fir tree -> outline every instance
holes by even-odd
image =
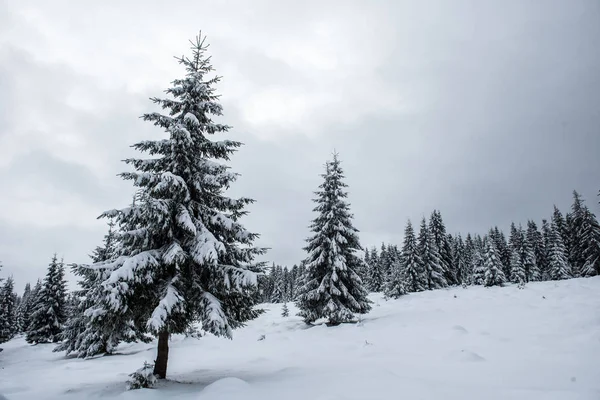
[[[32,310],[33,299],[31,287],[30,283],[26,283],[24,291],[21,300],[17,309],[17,318],[18,322],[17,324],[18,328],[18,332],[25,332],[29,325],[30,321],[30,317]]]
[[[427,289],[437,289],[446,287],[448,284],[444,275],[444,268],[443,268],[438,249],[433,236],[427,226],[425,218],[422,218],[419,236],[419,249],[425,276]]]
[[[453,265],[455,266],[457,281],[458,284],[469,284],[472,273],[469,267],[465,253],[465,245],[463,241],[462,237],[459,233],[456,238],[453,242]]]
[[[374,292],[378,292],[382,291],[385,283],[385,277],[383,272],[381,268],[380,258],[377,252],[376,248],[373,247],[371,251],[371,263],[368,267],[368,279],[366,283],[369,291]]]
[[[125,322],[119,320],[118,315],[111,318],[107,313],[100,315],[96,313],[95,304],[101,301],[104,294],[101,283],[109,277],[109,272],[101,269],[95,270],[73,264],[72,269],[74,275],[80,277],[79,284],[81,289],[73,293],[77,302],[72,312],[61,335],[62,343],[55,348],[54,352],[65,351],[67,355],[75,352],[79,358],[86,358],[105,353],[111,353],[121,341],[133,341],[137,339],[146,341],[144,337],[139,337],[134,334],[129,337],[119,335],[120,330],[114,329],[115,325],[119,325],[124,329],[129,325]],[[108,232],[104,237],[102,246],[96,247],[92,253],[91,258],[93,263],[100,263],[114,260],[117,256],[117,244],[118,240],[114,221],[110,220],[108,224]]]
[[[437,210],[434,210],[431,215],[428,229],[431,235],[439,254],[439,262],[443,272],[444,279],[447,284],[443,286],[457,284],[456,272],[452,262],[452,250],[446,232],[446,228],[442,219],[441,212]]]
[[[288,317],[289,315],[289,310],[287,304],[288,303],[284,303],[284,304],[282,308],[282,317]]]
[[[29,328],[26,337],[27,343],[41,343],[56,342],[60,340],[60,335],[67,317],[66,312],[66,282],[64,278],[64,265],[62,261],[59,262],[55,253],[52,259],[46,276],[38,294],[36,294],[37,300],[34,307]]]
[[[477,247],[475,247],[472,256],[471,268],[473,272],[472,279],[472,284],[477,285],[483,285],[485,280],[485,271],[486,271],[484,263],[484,259],[482,255],[481,250]]]
[[[414,230],[412,224],[409,219],[405,228],[401,262],[402,262],[401,268],[404,272],[404,287],[409,292],[417,292],[425,290],[427,287],[427,279],[420,254],[419,248],[415,236]]]
[[[485,241],[484,239],[485,244],[484,263],[484,278],[483,282],[484,286],[502,285],[506,280],[505,276],[502,270],[502,265],[493,239],[489,236]],[[492,235],[493,231],[489,233]]]
[[[13,338],[18,331],[17,324],[15,304],[16,296],[14,292],[14,282],[12,277],[9,277],[0,290],[0,344]]]
[[[550,241],[551,231],[550,226],[547,220],[543,218],[542,223],[542,234],[543,246],[544,250],[543,255],[541,266],[541,272],[542,280],[545,281],[550,279],[549,264],[549,259]]]
[[[511,258],[510,263],[511,268],[510,281],[517,284],[522,285],[527,281],[527,278],[524,264],[523,263],[521,255],[518,249],[511,248]]]
[[[390,274],[388,280],[385,285],[384,294],[386,298],[392,298],[396,299],[405,294],[407,291],[405,287],[405,271],[400,260],[394,260],[394,261],[391,267]]]
[[[575,191],[573,192],[574,200],[572,207],[572,216],[570,229],[572,244],[569,259],[571,261],[574,274],[587,277],[600,274],[600,226],[595,216],[584,203],[580,195]]]
[[[502,265],[503,272],[507,277],[510,273],[510,260],[511,254],[510,247],[506,240],[504,233],[496,226],[490,231],[489,235],[492,239],[496,247],[498,254],[499,259]],[[511,228],[511,236],[512,234],[512,226]]]
[[[560,229],[553,219],[551,226],[549,241],[549,248],[548,257],[550,278],[553,280],[559,280],[571,278],[571,268],[568,261],[567,252],[563,242],[562,236],[560,233]]]
[[[310,323],[320,318],[327,318],[330,324],[337,324],[353,320],[355,313],[362,314],[367,313],[371,308],[367,293],[360,278],[355,272],[364,261],[354,253],[361,250],[357,230],[353,225],[349,205],[346,201],[347,195],[345,189],[347,185],[342,181],[344,177],[337,155],[334,154],[332,162],[326,164],[326,172],[323,176],[324,182],[320,186],[321,190],[316,192],[317,197],[314,201],[317,205],[314,211],[318,213],[311,226],[313,236],[308,239],[306,264],[307,268],[305,282],[297,301],[300,314],[306,322]]]
[[[528,279],[530,281],[538,281],[542,279],[542,275],[545,253],[543,237],[538,229],[536,224],[533,220],[529,220],[527,224],[527,228],[526,241],[533,252],[533,256],[535,260],[535,265],[530,268]]]
[[[160,378],[166,378],[168,354],[168,341],[171,334],[184,333],[194,322],[199,322],[204,331],[220,336],[231,337],[232,331],[258,315],[253,294],[262,264],[254,262],[254,258],[266,250],[252,246],[258,235],[247,231],[238,220],[247,213],[243,209],[254,200],[245,198],[235,199],[224,196],[224,192],[238,177],[221,161],[227,161],[241,144],[232,140],[212,141],[211,135],[227,132],[231,127],[212,121],[223,114],[215,86],[220,80],[219,76],[210,77],[213,72],[204,38],[200,34],[192,44],[192,58],[182,57],[177,59],[187,72],[182,79],[176,79],[166,92],[169,98],[151,100],[167,112],[145,114],[142,118],[165,130],[168,135],[166,139],[142,141],[133,146],[136,150],[150,154],[151,158],[126,160],[136,171],[120,175],[127,180],[132,180],[141,195],[135,205],[124,209],[108,211],[101,216],[114,218],[122,229],[119,258],[94,265],[95,269],[106,269],[112,271],[104,282],[105,296],[95,308],[96,313],[110,312],[131,323],[136,330],[150,332],[158,337],[158,351],[154,372]]]

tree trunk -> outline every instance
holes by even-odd
[[[154,367],[154,374],[157,375],[159,379],[164,379],[166,378],[168,358],[169,346],[168,348],[169,335],[168,331],[164,330],[159,333],[158,338],[158,343],[157,356]]]

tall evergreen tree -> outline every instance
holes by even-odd
[[[320,318],[327,318],[330,324],[337,324],[352,320],[355,313],[362,314],[367,313],[371,308],[366,291],[359,276],[355,272],[364,261],[355,254],[361,250],[358,235],[358,231],[352,224],[352,215],[347,200],[346,185],[343,181],[344,176],[337,154],[334,154],[332,162],[326,164],[326,172],[323,176],[324,182],[319,186],[320,190],[316,192],[317,197],[314,201],[317,205],[314,210],[318,215],[313,221],[311,228],[313,236],[308,239],[306,265],[305,283],[298,297],[297,304],[304,321],[310,323]]]
[[[498,254],[499,259],[502,265],[503,272],[507,277],[510,273],[510,261],[511,253],[509,245],[503,232],[496,226],[489,233],[496,247]],[[511,229],[511,235],[512,233],[512,227]]]
[[[37,300],[34,307],[29,328],[26,337],[27,343],[41,343],[56,342],[60,340],[60,335],[67,318],[66,301],[66,282],[64,276],[64,262],[58,261],[56,253],[50,262],[47,274],[37,296]]]
[[[382,291],[385,283],[385,278],[384,273],[381,266],[380,258],[375,247],[373,247],[370,253],[370,258],[371,264],[367,266],[367,279],[366,286],[369,291],[374,292],[378,292]]]
[[[135,334],[128,338],[124,335],[120,335],[121,330],[114,329],[115,321],[114,315],[112,321],[106,313],[101,316],[96,314],[94,308],[95,304],[101,301],[104,293],[101,283],[111,275],[102,269],[96,270],[77,265],[72,265],[73,274],[80,278],[79,282],[80,290],[74,292],[76,303],[73,311],[69,318],[61,335],[62,342],[53,351],[66,351],[66,354],[76,353],[78,357],[85,358],[105,353],[111,353],[121,341],[132,341],[138,338]],[[118,239],[114,221],[110,220],[108,224],[108,231],[103,240],[103,244],[95,248],[91,255],[92,263],[100,263],[114,260],[117,256]],[[128,325],[122,322],[123,330]]]
[[[406,294],[407,290],[405,286],[405,273],[406,273],[400,260],[394,259],[393,263],[390,270],[389,276],[384,289],[384,293],[387,298],[397,298],[405,294]]]
[[[551,224],[551,228],[549,240],[548,257],[550,278],[553,280],[559,280],[571,278],[571,267],[568,261],[567,252],[565,248],[559,226],[556,223],[554,219]]]
[[[471,261],[472,267],[472,284],[477,285],[483,285],[485,281],[485,274],[486,270],[483,257],[482,252],[479,247],[480,246],[475,246],[474,250],[472,254],[472,263]]]
[[[592,276],[600,274],[600,226],[596,217],[588,208],[579,194],[575,190],[573,194],[574,199],[572,207],[570,228],[571,240],[572,245],[570,250],[569,259],[572,265],[574,276]]]
[[[527,276],[524,264],[520,253],[518,249],[514,248],[513,249],[511,245],[511,268],[510,281],[517,284],[522,285],[527,281]]]
[[[529,220],[527,224],[527,229],[526,240],[533,252],[535,262],[535,266],[531,268],[528,278],[529,281],[537,281],[542,280],[545,258],[544,240],[542,234],[538,229],[536,224],[533,220]]]
[[[496,245],[491,235],[494,235],[492,230],[489,237],[485,240],[484,266],[485,270],[484,275],[484,286],[502,285],[506,280]]]
[[[433,236],[428,227],[424,217],[421,222],[418,244],[426,281],[426,289],[437,289],[447,287],[448,285],[445,277],[444,270],[437,246]]]
[[[463,241],[462,237],[459,233],[456,238],[453,242],[453,264],[456,271],[457,283],[462,284],[470,284],[470,279],[472,274],[469,266],[465,252],[465,245]]]
[[[32,305],[33,303],[32,292],[30,283],[26,283],[24,291],[22,297],[16,312],[17,314],[17,322],[18,332],[25,332],[30,322],[30,317],[32,310]]]
[[[9,277],[0,289],[0,344],[9,340],[18,332],[16,313],[16,309],[15,304],[16,296],[14,292],[14,282],[12,277]]]
[[[447,285],[453,285],[457,283],[456,272],[453,267],[452,262],[452,249],[446,233],[446,228],[439,210],[434,210],[431,215],[428,229],[438,250],[440,260],[439,261],[443,271],[444,280],[446,281]]]
[[[230,140],[212,141],[210,136],[228,131],[231,127],[212,121],[223,114],[215,88],[221,77],[214,76],[204,37],[200,35],[192,43],[192,57],[177,58],[186,71],[184,78],[174,80],[172,87],[166,90],[168,98],[152,98],[153,102],[167,112],[144,114],[143,119],[165,130],[168,135],[166,139],[141,141],[133,146],[136,150],[150,154],[152,158],[129,159],[125,162],[134,167],[135,172],[120,174],[124,179],[131,180],[140,192],[140,199],[131,207],[106,212],[102,216],[114,218],[122,229],[119,256],[116,260],[97,264],[93,268],[113,270],[104,282],[105,296],[96,307],[97,312],[109,311],[121,315],[122,319],[131,321],[137,330],[150,332],[158,337],[158,353],[153,372],[160,378],[167,377],[168,343],[170,334],[183,333],[195,322],[200,322],[203,330],[219,336],[232,337],[232,330],[260,314],[255,308],[254,294],[258,273],[264,267],[253,260],[266,250],[252,246],[258,235],[247,231],[238,220],[247,213],[243,209],[254,200],[245,198],[235,199],[224,196],[224,192],[238,177],[224,164],[242,143]]]
[[[427,289],[427,279],[420,254],[419,248],[411,221],[409,220],[407,223],[404,234],[404,240],[401,258],[401,268],[404,272],[404,287],[409,292],[418,292]]]
[[[550,225],[546,219],[542,219],[542,238],[544,246],[544,254],[542,260],[541,269],[542,281],[550,280],[549,263],[549,256],[550,244],[551,230]]]

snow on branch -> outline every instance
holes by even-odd
[[[181,310],[184,299],[179,293],[173,284],[177,281],[177,277],[174,277],[167,285],[164,291],[164,295],[150,317],[146,324],[147,328],[153,332],[159,332],[164,326],[169,316],[175,311]]]

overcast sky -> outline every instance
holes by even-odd
[[[129,146],[139,140],[161,138],[165,133],[137,118],[152,107],[148,97],[160,95],[182,71],[172,56],[186,54],[189,40],[201,29],[207,34],[214,66],[223,79],[219,87],[224,107],[224,122],[233,126],[229,136],[247,144],[234,156],[232,167],[242,175],[231,193],[256,198],[245,226],[262,235],[259,244],[272,248],[267,259],[289,265],[300,261],[313,207],[311,202],[324,162],[335,148],[340,154],[349,186],[351,205],[363,245],[378,245],[382,241],[400,243],[406,219],[417,220],[440,208],[449,232],[484,232],[493,224],[506,229],[510,223],[548,217],[555,203],[564,211],[570,206],[572,189],[578,189],[596,213],[600,175],[600,1],[568,1],[300,1],[58,1],[0,0],[0,259],[5,266],[0,276],[14,275],[17,288],[42,276],[54,251],[70,262],[84,262],[105,233],[105,221],[95,219],[103,210],[127,206],[133,188],[115,175],[127,168],[120,160],[133,154]]]

